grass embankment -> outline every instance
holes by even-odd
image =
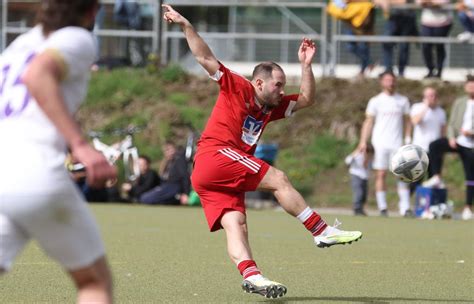
[[[362,82],[352,82],[345,80],[329,78],[317,80],[317,104],[310,109],[297,113],[294,118],[269,124],[262,141],[279,143],[280,150],[275,165],[285,171],[298,190],[302,192],[311,204],[326,206],[349,206],[351,201],[349,178],[342,159],[355,147],[368,99],[379,92],[378,82],[374,79],[369,79]],[[151,156],[156,167],[161,155],[160,145],[167,139],[172,139],[183,145],[187,134],[191,128],[201,131],[205,125],[214,104],[218,91],[218,86],[207,78],[197,78],[186,74],[175,65],[156,71],[141,69],[121,69],[110,71],[101,71],[93,75],[87,101],[78,114],[84,129],[108,131],[132,124],[145,127],[142,131],[135,135],[135,142],[140,152]],[[458,208],[464,202],[463,170],[456,156],[451,156],[447,158],[445,173],[449,191],[449,198],[454,200]],[[441,103],[445,109],[449,109],[454,99],[462,93],[462,85],[441,82],[431,84],[438,89]],[[399,84],[399,92],[409,97],[412,103],[420,100],[424,84],[417,81],[402,80]],[[396,208],[397,197],[395,191],[394,178],[390,177],[390,189],[388,196],[391,208]],[[104,142],[112,142],[117,139],[112,136],[104,137]],[[298,88],[290,87],[285,90],[289,93],[298,92]],[[373,195],[369,199],[369,205],[375,206]]]

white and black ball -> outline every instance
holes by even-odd
[[[401,180],[405,182],[414,182],[420,180],[426,173],[428,168],[429,162],[427,154],[420,146],[409,144],[401,147],[392,155],[390,163],[390,171]]]

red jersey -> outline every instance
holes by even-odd
[[[266,125],[271,121],[290,116],[295,105],[299,95],[292,95],[284,96],[280,105],[276,108],[269,110],[256,104],[256,99],[253,86],[249,80],[220,64],[220,68],[211,78],[217,81],[220,86],[220,90],[218,98],[204,131],[198,143],[198,149],[197,154],[216,149],[216,147],[231,147],[243,151],[248,154],[253,155],[258,141]]]

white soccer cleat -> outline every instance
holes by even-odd
[[[242,282],[242,289],[247,293],[254,293],[259,294],[267,298],[276,298],[281,297],[285,295],[287,291],[287,287],[280,283],[272,281],[260,275],[257,279],[248,278]]]
[[[336,223],[335,227],[331,226],[327,226],[325,230],[319,235],[314,237],[315,244],[321,248],[329,247],[335,245],[339,245],[350,244],[355,241],[358,241],[362,236],[362,232],[358,231],[346,231],[335,228],[339,225],[337,224]]]

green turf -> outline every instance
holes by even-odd
[[[325,250],[314,247],[310,236],[299,222],[280,211],[249,211],[248,215],[251,242],[257,263],[265,275],[288,286],[288,296],[279,300],[268,300],[256,295],[244,294],[240,288],[241,277],[226,255],[225,238],[222,232],[209,233],[201,208],[167,207],[150,207],[108,204],[92,206],[101,226],[114,276],[117,303],[237,303],[248,302],[311,303],[474,303],[474,221],[437,220],[429,221],[415,219],[337,216],[345,229],[359,229],[365,233],[362,240],[349,246],[336,246]],[[29,245],[17,261],[11,273],[0,279],[0,303],[73,303],[74,290],[66,275],[33,244]],[[330,224],[334,221],[335,215],[325,215]]]

